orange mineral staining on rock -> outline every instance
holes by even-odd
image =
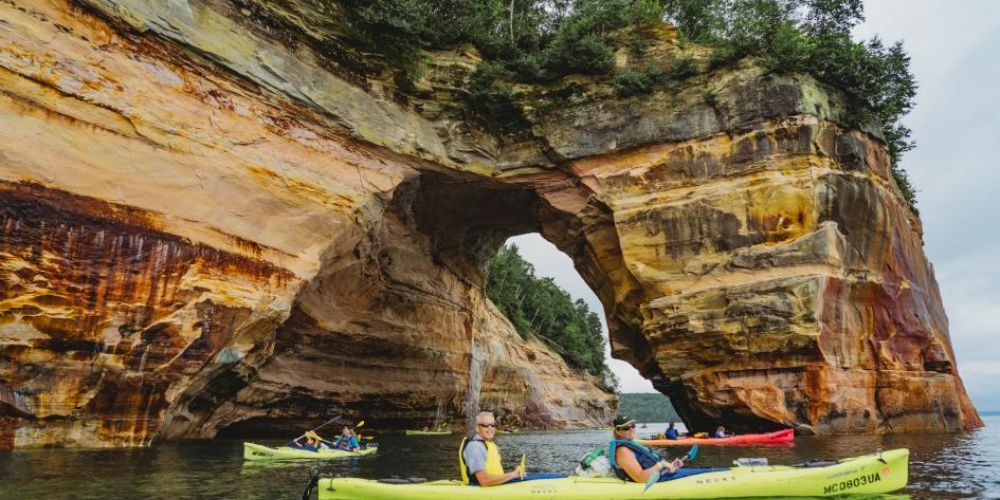
[[[617,399],[595,379],[573,372],[542,342],[521,339],[481,291],[488,260],[507,236],[538,231],[568,255],[605,306],[613,355],[629,361],[671,398],[689,428],[710,428],[722,420],[734,432],[793,427],[808,433],[953,431],[982,425],[959,377],[937,284],[922,248],[920,220],[898,196],[883,142],[842,122],[845,98],[805,76],[769,74],[749,61],[643,95],[619,100],[604,78],[579,75],[543,86],[520,86],[513,100],[526,129],[499,137],[468,120],[466,89],[481,59],[462,52],[427,53],[417,85],[400,87],[386,61],[360,58],[341,19],[314,11],[310,2],[257,2],[248,18],[224,2],[189,2],[179,9],[137,0],[86,1],[87,10],[65,0],[0,1],[0,357],[0,446],[143,446],[157,440],[202,437],[253,430],[297,429],[325,421],[334,407],[380,426],[420,427],[438,417],[459,427],[480,408],[494,408],[506,425],[576,426],[608,421]],[[669,29],[646,52],[664,66],[680,56],[706,58],[705,48],[682,45]]]

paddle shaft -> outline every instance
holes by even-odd
[[[313,432],[324,427],[329,424],[340,419],[343,415],[339,415],[335,417],[317,427],[312,429],[306,433],[296,438],[291,441],[293,443],[306,436],[309,432]]]
[[[680,458],[681,462],[684,463],[694,459],[697,455],[699,448],[697,445],[694,445],[684,456]]]

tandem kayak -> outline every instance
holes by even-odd
[[[446,430],[436,431],[430,430],[426,431],[422,430],[406,430],[405,433],[407,436],[420,435],[448,435],[452,434],[452,430]]]
[[[361,456],[373,454],[377,451],[377,447],[370,445],[366,448],[352,451],[325,449],[318,451],[312,451],[288,447],[282,447],[274,448],[249,442],[244,442],[244,459],[249,460],[322,460]]]
[[[849,494],[881,494],[901,489],[907,484],[909,450],[897,449],[838,461],[805,463],[797,466],[755,466],[735,467],[697,474],[657,483],[644,492],[645,485],[612,478],[569,477],[526,481],[490,487],[470,486],[455,480],[400,484],[398,479],[385,483],[373,480],[350,478],[318,479],[318,500],[385,499],[437,500],[445,498],[508,500],[531,499],[578,499],[582,500],[631,499],[642,500],[761,497],[819,497]]]
[[[786,429],[784,430],[762,434],[745,434],[722,438],[693,438],[689,437],[676,439],[677,440],[661,439],[650,440],[648,439],[636,439],[637,442],[646,446],[671,446],[678,445],[689,446],[697,444],[700,445],[746,445],[769,444],[780,444],[789,443],[794,440],[794,429]]]

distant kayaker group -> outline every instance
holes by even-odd
[[[688,436],[688,432],[681,432],[676,429],[676,423],[671,420],[663,434],[654,434],[651,439],[655,440],[658,439],[676,440]],[[704,432],[695,433],[689,437],[696,438],[714,438],[721,439],[731,437],[731,435],[727,433],[724,426],[718,426],[714,432],[710,435]]]
[[[343,426],[341,433],[333,442],[324,439],[313,430],[308,431],[303,435],[292,441],[289,447],[309,451],[334,450],[353,451],[361,448],[362,446],[357,437],[356,430],[348,426]]]

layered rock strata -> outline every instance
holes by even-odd
[[[690,427],[723,421],[737,431],[793,426],[810,433],[952,431],[981,425],[957,373],[939,293],[921,246],[920,224],[892,184],[884,144],[872,133],[848,127],[839,95],[806,78],[765,76],[750,62],[636,98],[619,100],[599,78],[570,77],[557,88],[521,88],[518,100],[531,132],[497,138],[464,119],[461,89],[478,62],[473,53],[428,54],[423,78],[403,100],[377,67],[367,77],[344,69],[344,32],[327,3],[82,1],[0,1],[0,231],[0,446],[145,444],[155,440],[298,428],[340,411],[388,426],[420,425],[435,417],[458,424],[479,407],[494,407],[513,423],[535,426],[585,425],[609,418],[615,399],[538,342],[523,342],[482,294],[483,272],[491,254],[507,236],[537,230],[569,255],[605,305],[615,355],[632,363],[670,397]],[[671,30],[664,28],[652,54],[667,61],[681,51]]]
[[[0,284],[0,409],[3,446],[72,445],[141,445],[159,439],[215,436],[219,432],[290,431],[339,413],[367,419],[370,426],[421,426],[436,419],[460,427],[469,412],[484,406],[497,409],[509,424],[541,427],[599,424],[612,416],[616,400],[591,377],[571,370],[546,345],[522,341],[482,294],[482,268],[448,268],[443,262],[461,262],[463,249],[436,249],[428,229],[419,223],[422,162],[348,137],[316,112],[257,89],[206,60],[157,39],[120,33],[89,10],[61,2],[1,3],[2,152],[0,156]]]

